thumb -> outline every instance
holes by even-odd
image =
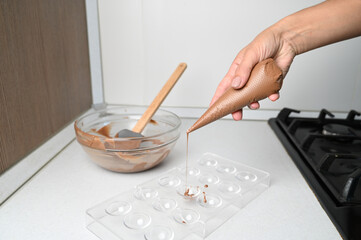
[[[232,81],[231,85],[234,89],[238,89],[243,87],[247,82],[249,78],[251,72],[254,66],[260,61],[256,54],[255,55],[253,51],[251,52],[246,52],[239,64],[235,72],[235,75]]]

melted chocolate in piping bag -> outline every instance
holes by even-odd
[[[282,85],[283,78],[281,69],[276,65],[273,59],[266,59],[255,66],[252,71],[248,81],[244,87],[236,90],[231,87],[199,118],[194,125],[187,130],[188,133],[193,131],[238,110],[250,104],[250,103],[264,99],[270,95],[279,91]]]

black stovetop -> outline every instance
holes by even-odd
[[[299,111],[286,108],[281,111],[277,117],[269,120],[270,125],[303,175],[318,198],[323,207],[344,239],[361,239],[361,125],[361,120],[355,117],[361,114],[353,110],[351,110],[345,119],[340,119],[334,118],[334,115],[325,109],[322,110],[317,118],[312,118],[290,117],[291,113],[299,113]]]

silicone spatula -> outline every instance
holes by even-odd
[[[122,138],[144,137],[141,133],[145,127],[149,122],[171,90],[183,73],[187,67],[187,63],[180,63],[176,69],[165,84],[158,94],[152,102],[133,128],[132,130],[126,129],[121,130],[117,133],[117,137]]]

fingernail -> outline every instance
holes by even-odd
[[[240,86],[241,82],[241,78],[238,76],[234,78],[232,82],[232,87],[234,88],[238,88]]]

